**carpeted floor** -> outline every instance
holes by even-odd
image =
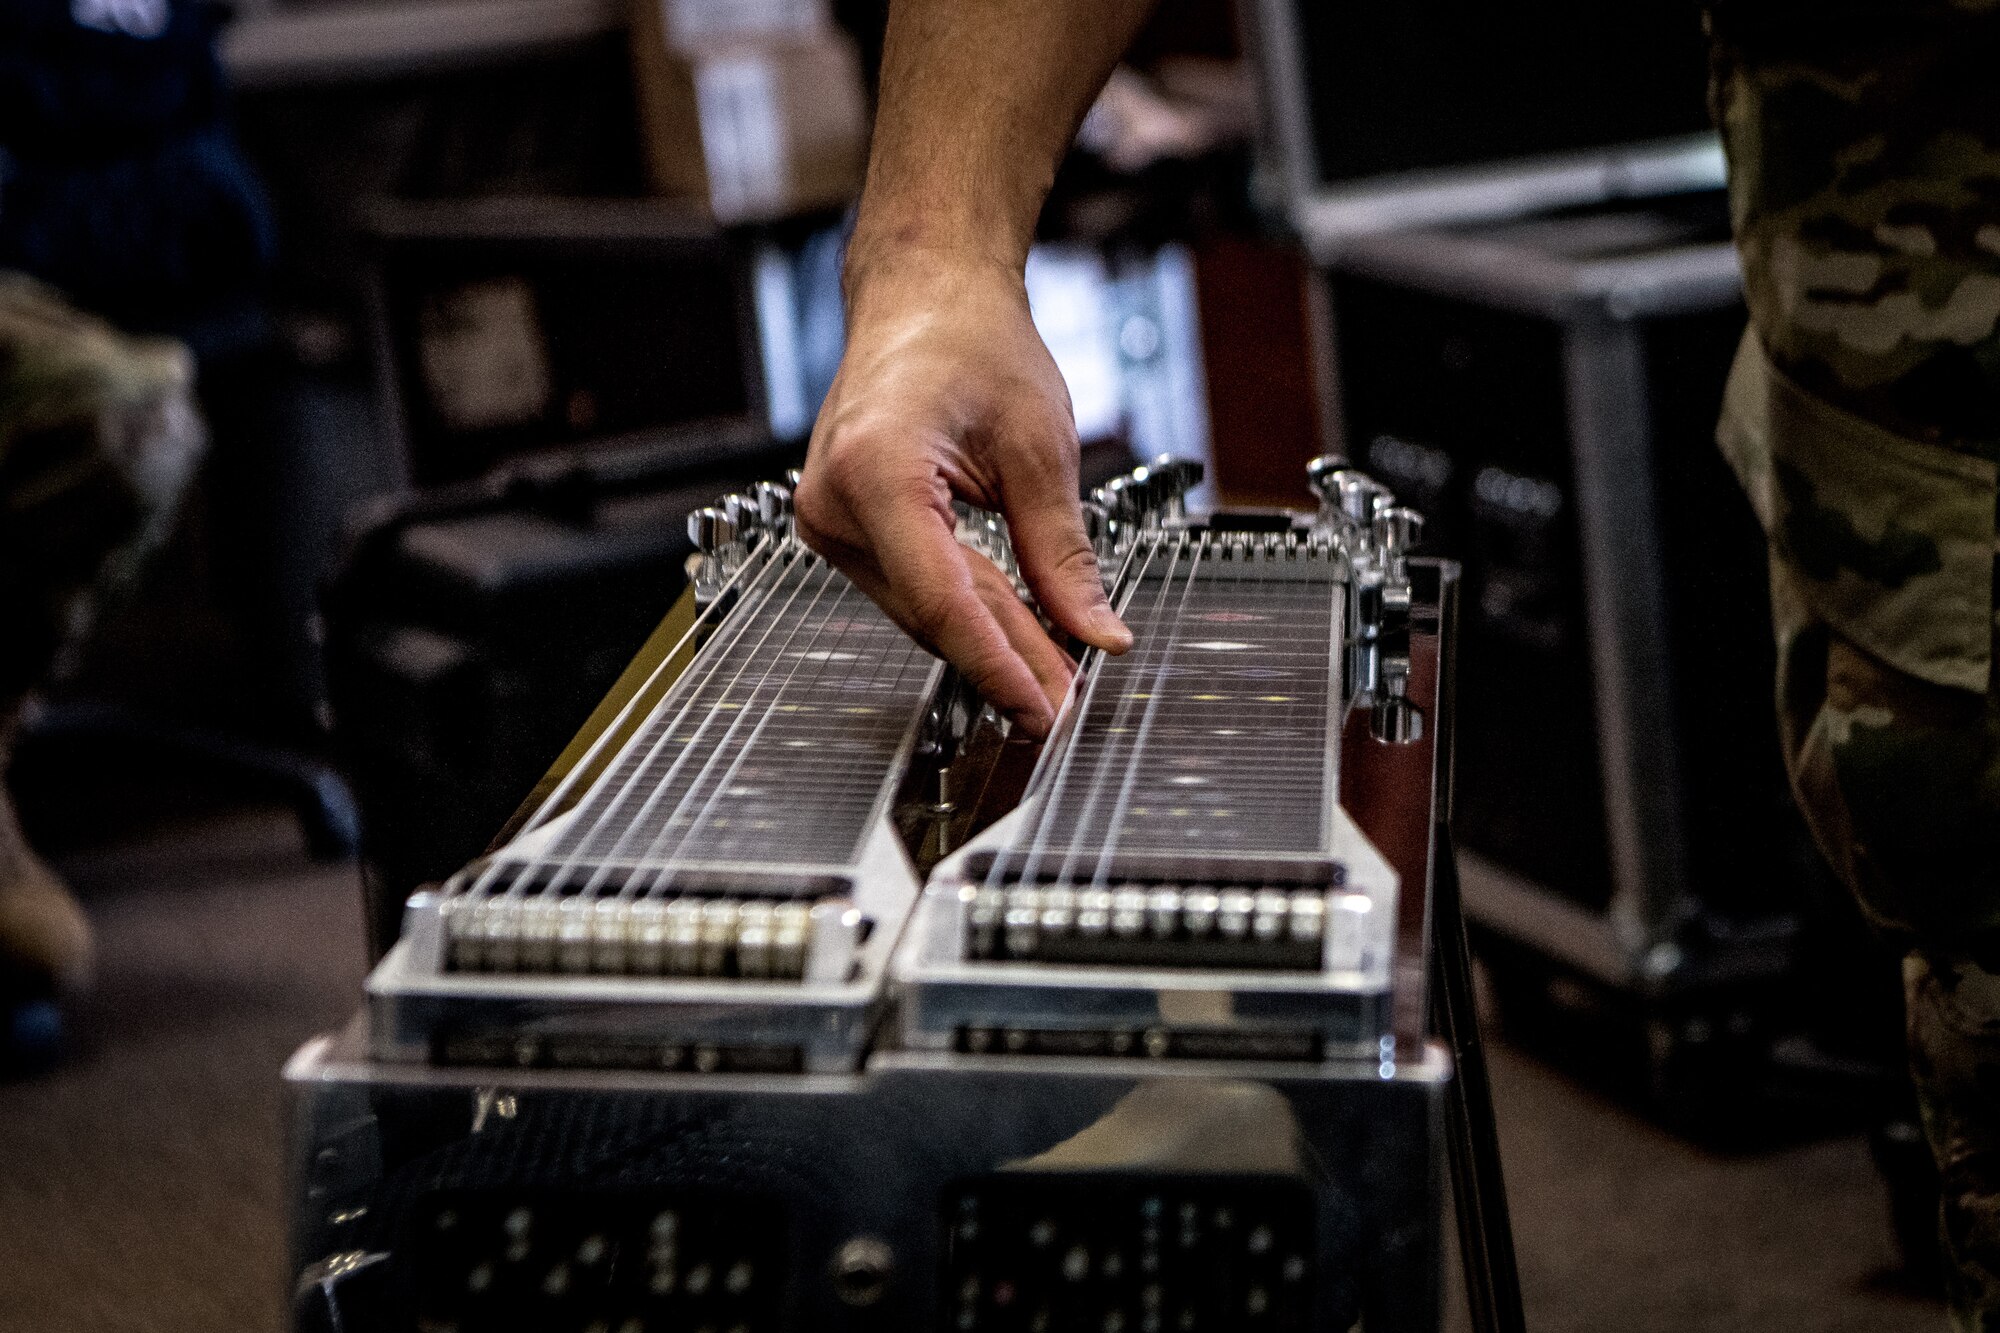
[[[127,847],[66,858],[62,864],[88,901],[102,933],[103,982],[77,1021],[84,1046],[66,1067],[29,1083],[0,1084],[0,1333],[276,1333],[283,1308],[283,1114],[278,1068],[300,1040],[345,1018],[357,1004],[363,967],[358,891],[352,869],[308,864],[288,822],[273,815],[220,817]],[[1503,1049],[1495,1052],[1495,1081],[1533,1333],[1894,1333],[1943,1330],[1942,1310],[1901,1291],[1894,1277],[1882,1195],[1860,1140],[1836,1140],[1751,1158],[1713,1157],[1661,1133],[1626,1111]]]

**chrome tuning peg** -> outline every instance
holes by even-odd
[[[1086,535],[1094,546],[1100,546],[1109,533],[1110,520],[1105,506],[1094,498],[1081,503],[1081,513]]]
[[[1424,715],[1417,706],[1404,695],[1385,695],[1376,699],[1370,708],[1370,728],[1372,737],[1379,743],[1397,745],[1412,744],[1422,739],[1424,734]]]
[[[1162,454],[1147,466],[1148,481],[1155,505],[1167,516],[1177,518],[1186,515],[1185,497],[1206,475],[1202,462]]]
[[[689,515],[687,522],[687,533],[696,550],[705,556],[714,557],[737,540],[739,530],[736,520],[722,508],[711,506],[696,510]]]
[[[791,517],[792,501],[792,488],[776,482],[766,481],[757,484],[754,494],[759,517],[764,526],[774,530],[786,527]]]
[[[1350,470],[1347,461],[1339,455],[1329,454],[1316,457],[1309,461],[1306,468],[1310,490],[1324,503],[1337,504],[1341,476]]]
[[[1081,511],[1086,535],[1099,559],[1100,573],[1108,580],[1113,577],[1113,567],[1109,558],[1117,554],[1121,527],[1110,515],[1103,504],[1093,499],[1082,502]]]
[[[742,548],[738,543],[742,531],[736,518],[725,505],[699,508],[687,517],[687,534],[700,556],[693,565],[693,589],[697,605],[705,607],[715,600],[742,558]]]
[[[733,492],[720,497],[715,506],[733,523],[735,539],[749,544],[762,525],[762,518],[755,500],[741,493]]]
[[[784,483],[794,494],[803,482],[803,473],[801,469],[794,468],[784,471]]]
[[[1388,487],[1361,472],[1349,469],[1338,474],[1339,509],[1365,534],[1372,534],[1375,517],[1378,511],[1394,503],[1394,496]]]
[[[1390,504],[1377,510],[1373,522],[1373,537],[1378,548],[1386,558],[1395,559],[1406,555],[1420,542],[1425,522],[1423,514],[1406,506]]]
[[[1094,492],[1092,498],[1102,505],[1112,520],[1121,523],[1134,523],[1143,511],[1143,479],[1132,476],[1113,477]]]

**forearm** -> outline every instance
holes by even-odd
[[[893,0],[885,46],[881,98],[864,191],[848,262],[849,295],[857,298],[872,272],[926,252],[943,252],[958,261],[993,264],[1017,273],[1023,265],[1043,201],[1084,114],[1154,0]]]
[[[821,409],[793,510],[800,538],[839,567],[914,637],[960,667],[987,699],[1037,734],[1047,734],[1075,665],[1037,619],[1037,611],[1085,644],[1114,653],[1128,648],[1132,638],[1110,606],[1077,502],[1077,435],[1063,378],[1033,326],[1021,277],[1038,214],[1077,126],[1152,0],[892,0],[874,145],[847,268],[848,340],[841,367]],[[1007,520],[1020,575],[1034,593],[1036,611],[1023,602],[1010,575],[956,540],[955,499],[999,512]]]

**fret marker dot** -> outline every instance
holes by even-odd
[[[804,660],[816,662],[848,662],[858,660],[859,655],[854,653],[834,650],[806,650],[789,654]]]
[[[1184,786],[1192,786],[1207,785],[1208,778],[1191,775],[1176,776],[1170,780],[1173,785]]]
[[[1255,644],[1239,641],[1214,640],[1194,642],[1187,646],[1199,650],[1219,652],[1238,651],[1254,648]]]

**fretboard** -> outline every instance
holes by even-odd
[[[1233,865],[1292,862],[1306,880],[1323,864],[1331,836],[1334,789],[1331,743],[1338,709],[1343,607],[1339,571],[1327,552],[1258,537],[1236,546],[1186,537],[1164,537],[1136,553],[1121,610],[1136,639],[1126,656],[1101,659],[1081,689],[1076,718],[1060,751],[1045,759],[1026,832],[1002,857],[1002,878],[1079,883],[1125,878],[1227,878]]]
[[[788,545],[772,568],[751,583],[709,644],[583,798],[541,855],[545,863],[636,868],[707,865],[738,868],[838,871],[852,866],[898,776],[896,761],[930,696],[937,664],[842,576],[818,558]]]

